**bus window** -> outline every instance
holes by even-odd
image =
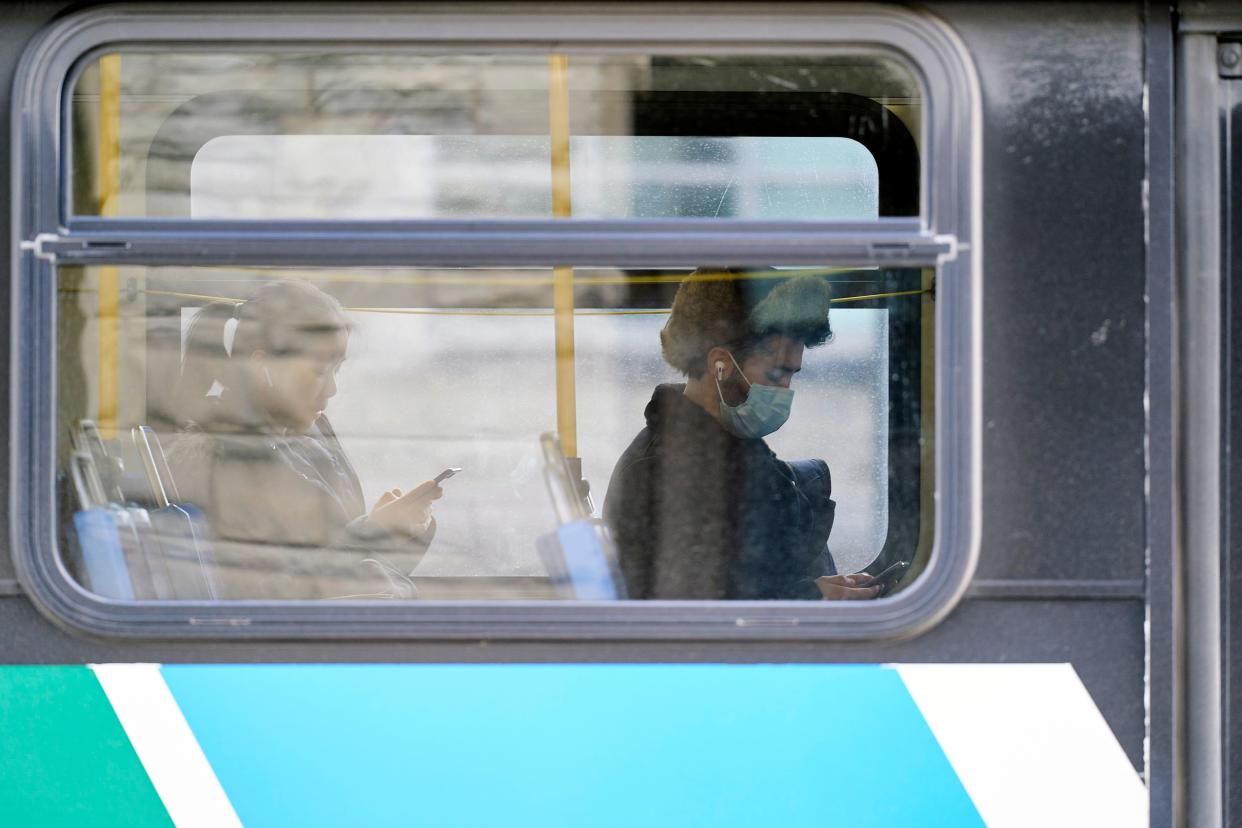
[[[559,515],[540,435],[558,432],[584,507],[577,517],[598,526],[620,458],[645,424],[644,413],[656,387],[680,388],[688,379],[662,355],[661,336],[678,290],[686,284],[741,284],[744,291],[775,291],[771,286],[812,280],[831,296],[831,340],[801,357],[793,414],[767,442],[782,460],[824,459],[829,470],[836,517],[824,538],[839,574],[925,559],[930,535],[931,393],[926,346],[931,338],[931,271],[918,269],[764,269],[712,271],[573,270],[571,306],[558,308],[551,269],[235,269],[199,267],[62,268],[58,314],[62,549],[66,566],[87,588],[111,598],[253,600],[370,598],[427,599],[556,599],[581,597],[548,556],[548,538],[576,516]],[[572,325],[570,388],[557,371],[565,356],[556,327],[567,312]],[[122,286],[116,317],[101,324],[101,286],[113,278]],[[624,572],[631,549],[604,547]],[[101,544],[93,513],[111,530],[112,544]],[[437,486],[427,482],[449,469],[455,470]],[[793,591],[766,597],[810,597]]]
[[[73,85],[72,112],[79,131],[73,152],[73,212],[80,215],[261,219],[545,218],[554,216],[551,169],[554,157],[567,170],[572,217],[596,219],[682,217],[811,221],[918,215],[921,92],[912,72],[891,58],[859,55],[572,55],[469,54],[459,55],[168,52],[122,49],[92,60]],[[550,128],[559,119],[564,137]]]
[[[262,15],[262,33],[241,17],[187,29],[176,12],[92,13],[30,55],[18,84],[29,130],[19,144],[21,258],[14,336],[20,343],[14,429],[23,436],[16,507],[35,516],[14,549],[25,588],[51,614],[101,634],[508,636],[584,635],[862,638],[914,633],[962,597],[978,556],[978,87],[959,41],[929,15],[846,7],[755,22],[748,13],[662,14],[648,37],[629,14],[557,12],[555,42],[539,15],[487,11]],[[682,468],[655,457],[650,433],[677,418],[685,441],[709,437],[755,450],[726,470],[700,451],[692,480],[635,471]],[[716,319],[720,340],[703,352],[697,327]]]
[[[329,218],[546,217],[551,215],[551,182],[545,173],[551,161],[547,136],[227,135],[211,139],[193,158],[190,177],[190,216],[208,219]],[[806,220],[861,220],[877,218],[879,206],[878,171],[875,159],[859,141],[840,137],[769,137],[578,136],[570,138],[571,199],[574,217],[596,219],[649,218],[676,216]],[[410,180],[394,183],[393,170],[410,171]],[[261,171],[258,188],[250,171]]]

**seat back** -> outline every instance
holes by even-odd
[[[615,546],[603,522],[593,517],[582,487],[562,451],[558,437],[547,432],[540,437],[544,463],[544,478],[558,523],[554,532],[539,537],[536,543],[541,559],[559,594],[566,598],[582,600],[616,600],[625,598],[624,580],[621,575]]]
[[[192,505],[181,502],[180,492],[172,475],[158,435],[153,428],[139,424],[130,431],[146,475],[152,501],[157,507],[148,512],[151,545],[156,548],[161,559],[155,579],[170,595],[164,597],[186,600],[214,600],[219,597],[216,570],[208,522],[201,510]]]
[[[81,507],[73,516],[84,586],[100,596],[121,600],[133,600],[135,596],[122,538],[126,535],[124,527],[118,523],[117,516],[102,499],[102,494],[91,472],[91,456],[84,452],[74,452],[70,459],[70,473]]]

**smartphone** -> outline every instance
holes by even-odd
[[[463,470],[461,467],[450,467],[445,469],[434,478],[433,481],[437,485],[459,473]]]
[[[905,574],[911,563],[903,561],[899,561],[892,564],[880,572],[870,578],[872,579],[858,586],[863,588],[877,586],[891,587]]]

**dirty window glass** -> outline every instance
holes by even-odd
[[[898,569],[884,589],[902,587],[926,557],[931,538],[932,272],[918,269],[828,270],[705,266],[696,270],[551,269],[232,269],[216,267],[61,267],[58,278],[58,495],[62,555],[67,569],[86,589],[117,600],[370,599],[819,599],[818,576]],[[684,370],[723,342],[729,348],[721,379]],[[730,420],[693,392],[695,381],[736,411]],[[787,422],[773,414],[785,385],[795,392]],[[661,454],[659,439],[681,451]]]
[[[552,188],[549,141],[545,136],[220,136],[203,147],[191,163],[191,216],[195,218],[402,218],[470,217],[545,218],[551,216]],[[570,138],[570,174],[573,215],[596,219],[683,217],[850,220],[878,217],[878,168],[865,146],[849,138],[711,138],[582,136]],[[258,169],[266,174],[259,183],[251,175]]]
[[[608,268],[321,269],[96,266],[59,268],[59,495],[63,564],[86,589],[115,600],[874,599],[905,586],[924,564],[931,545],[934,278],[931,270],[740,267],[713,261],[693,269],[612,269]],[[70,201],[75,215],[209,219],[644,219],[861,220],[918,214],[921,99],[917,81],[900,62],[874,55],[455,54],[172,51],[132,47],[88,59],[70,89]]]
[[[354,54],[121,51],[91,59],[71,90],[71,202],[75,214],[129,217],[428,219],[580,217],[602,219],[691,217],[726,219],[851,220],[918,214],[921,94],[908,68],[879,56],[713,55]]]

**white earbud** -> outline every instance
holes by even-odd
[[[261,367],[266,379],[267,383],[269,387],[274,388],[274,383],[266,366],[261,366]]]
[[[723,376],[725,365],[724,361],[717,361],[715,364],[716,372],[716,376],[718,380],[723,379]]]

